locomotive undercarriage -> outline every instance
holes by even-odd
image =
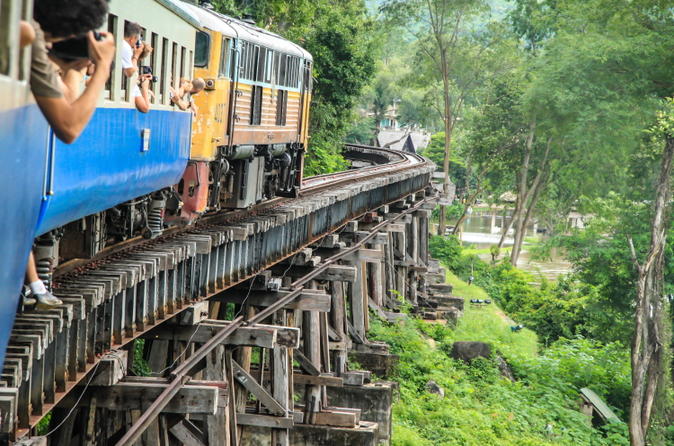
[[[216,161],[209,163],[209,174],[208,211],[215,211],[225,209],[239,209],[248,208],[263,201],[272,199],[277,196],[296,196],[299,187],[302,146],[296,142],[291,144],[259,145],[244,145],[233,147],[221,147]]]

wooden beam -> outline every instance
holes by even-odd
[[[356,272],[354,267],[346,265],[332,265],[314,277],[315,280],[324,281],[354,281]],[[302,277],[312,272],[315,268],[294,265],[290,267],[287,265],[276,265],[272,267],[272,271],[276,274],[283,274],[290,277]]]
[[[293,418],[289,417],[276,417],[264,415],[243,413],[237,413],[237,423],[240,425],[244,425],[277,428],[292,428],[294,424]]]
[[[181,420],[181,421],[172,426],[169,430],[174,437],[178,440],[184,444],[192,446],[207,446],[202,442],[202,437],[195,426],[187,420]]]
[[[277,401],[259,384],[255,380],[252,376],[239,365],[236,361],[232,361],[233,373],[236,380],[259,400],[270,412],[276,415],[283,416],[286,414],[284,407]]]
[[[167,380],[162,378],[145,378],[144,382],[120,382],[112,386],[92,386],[89,395],[96,395],[96,402],[97,406],[119,411],[144,410],[150,406],[168,385]],[[204,384],[204,381],[192,381],[178,391],[176,395],[163,410],[164,413],[192,414],[208,414],[212,415],[216,413],[220,388],[225,383]],[[76,400],[76,396],[69,395],[63,400],[62,407],[72,407]],[[84,397],[80,403],[85,406],[90,404],[90,398]]]
[[[343,387],[343,380],[341,377],[327,376],[321,375],[317,376],[301,374],[293,374],[294,384],[301,385],[322,385],[330,387]]]
[[[238,304],[246,303],[252,306],[261,307],[267,307],[274,304],[289,294],[289,291],[269,292],[251,291],[246,299],[246,294],[240,292],[235,294],[231,292],[227,291],[211,298],[211,301],[217,301],[230,302]],[[308,311],[330,312],[330,295],[317,291],[306,290],[294,300],[283,308],[288,309]]]
[[[259,324],[255,324],[250,326],[240,327],[229,337],[224,340],[222,344],[231,345],[238,345],[267,348],[274,348],[278,346],[293,348],[299,348],[299,329],[291,327],[281,327]],[[145,338],[186,342],[205,343],[230,322],[224,321],[207,320],[196,327],[168,326],[160,326],[148,334]]]
[[[311,375],[316,376],[320,376],[320,370],[299,350],[293,351],[294,357],[300,365],[305,371]]]

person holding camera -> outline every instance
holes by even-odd
[[[109,75],[115,52],[114,40],[109,33],[94,34],[94,30],[102,26],[105,20],[108,8],[107,0],[36,0],[34,4],[34,18],[35,38],[32,44],[30,86],[37,103],[58,138],[68,144],[74,142],[84,129],[92,116]],[[78,97],[64,95],[64,87],[49,57],[65,70],[64,75],[68,76],[71,69],[81,69],[89,60],[95,64],[96,68],[88,85]],[[85,42],[88,54],[82,59],[70,64],[49,53],[47,48],[55,43],[71,39],[78,39]]]
[[[121,50],[121,58],[123,74],[127,77],[132,85],[130,93],[130,97],[133,101],[137,110],[143,113],[149,112],[151,103],[150,98],[151,94],[150,85],[154,78],[151,71],[139,71],[139,62],[154,51],[149,44],[141,42],[141,36],[142,28],[138,23],[130,22],[126,22],[124,29],[124,37]],[[144,66],[140,68],[150,68]]]
[[[112,36],[107,33],[94,33],[95,30],[103,25],[108,11],[108,2],[104,0],[34,0],[34,20],[31,24],[23,23],[20,29],[20,42],[32,43],[30,87],[37,104],[58,138],[67,144],[74,143],[89,122],[96,108],[97,102],[105,86],[115,52],[115,45]],[[63,304],[45,286],[38,276],[33,253],[29,257],[26,273],[26,281],[33,297],[24,299],[24,304],[36,303],[43,308]],[[92,75],[91,80],[80,96],[76,96],[70,91],[65,95],[65,87],[52,62],[56,62],[63,71],[65,76],[71,75],[70,71],[80,69],[92,62],[96,68]],[[70,41],[77,41],[75,46],[85,47],[84,57],[75,57],[69,61],[64,60],[49,52],[56,43]]]

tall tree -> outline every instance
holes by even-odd
[[[443,170],[444,174],[443,189],[445,195],[449,194],[450,186],[449,171],[454,130],[470,92],[482,74],[482,64],[487,58],[483,57],[488,45],[477,45],[468,37],[474,17],[487,10],[487,2],[480,0],[389,0],[384,3],[383,9],[390,16],[400,17],[402,21],[415,23],[414,27],[408,27],[417,37],[419,50],[429,67],[430,78],[439,83],[438,95],[441,99],[438,110],[443,122],[445,154],[443,160]],[[441,206],[438,233],[444,234],[446,223],[446,208]]]
[[[633,241],[629,238],[629,244],[637,274],[637,287],[634,331],[631,354],[632,378],[632,389],[630,405],[630,439],[633,446],[645,446],[654,406],[658,393],[662,393],[668,368],[665,359],[668,356],[664,350],[670,345],[665,324],[666,306],[664,291],[664,257],[668,229],[670,224],[671,186],[672,167],[674,156],[674,102],[671,98],[666,101],[666,109],[658,114],[658,120],[653,131],[655,139],[662,141],[664,147],[661,159],[660,170],[653,202],[653,212],[651,224],[650,246],[643,261],[639,261]]]

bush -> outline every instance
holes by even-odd
[[[594,352],[594,346],[583,340],[560,341],[559,347],[539,359],[534,355],[527,360],[507,358],[522,380],[514,383],[501,377],[494,359],[480,359],[467,364],[454,360],[446,353],[455,333],[448,327],[415,320],[393,324],[373,319],[368,337],[390,343],[392,352],[400,357],[393,379],[400,384],[400,397],[393,410],[393,435],[392,442],[393,446],[424,445],[497,445],[502,446],[541,445],[627,445],[625,425],[621,424],[604,429],[594,429],[588,425],[585,416],[578,411],[576,387],[585,381],[571,382],[576,374],[591,360],[588,352]],[[426,382],[432,380],[445,390],[445,398],[427,392]],[[597,371],[590,374],[593,378],[604,375]],[[441,348],[435,348],[432,344],[440,342]],[[571,351],[570,359],[563,356]],[[476,339],[480,338],[480,333],[475,333]]]

